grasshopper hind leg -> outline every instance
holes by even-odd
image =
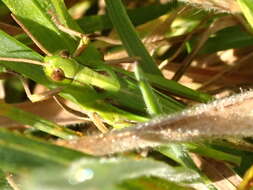
[[[97,113],[93,112],[94,113],[89,113],[85,114],[76,110],[75,110],[68,106],[61,100],[59,96],[53,96],[54,100],[66,111],[72,115],[80,119],[87,121],[92,121],[99,131],[103,133],[107,133],[109,130],[104,124],[101,118]]]

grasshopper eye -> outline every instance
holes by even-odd
[[[57,69],[54,69],[51,75],[52,80],[57,81],[61,81],[65,79],[65,75],[63,70],[59,68],[55,68]]]

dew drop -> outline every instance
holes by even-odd
[[[88,180],[91,180],[94,176],[94,171],[92,169],[88,168],[80,168],[78,169],[74,172],[73,173],[69,179],[69,183],[74,185],[77,184],[82,183]]]

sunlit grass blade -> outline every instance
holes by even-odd
[[[242,12],[247,20],[249,24],[251,27],[252,29],[253,27],[253,4],[252,0],[237,0],[238,4],[239,4],[242,11]]]

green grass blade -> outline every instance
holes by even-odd
[[[66,34],[62,32],[60,32],[53,22],[50,15],[49,16],[48,11],[56,11],[57,16],[63,14],[59,10],[60,4],[64,3],[62,1],[58,1],[58,7],[55,7],[51,0],[45,0],[41,1],[37,0],[3,0],[6,6],[10,9],[12,13],[16,15],[36,38],[47,50],[53,53],[61,49],[73,50],[75,46],[75,41]],[[62,17],[60,17],[60,18],[62,22]]]
[[[229,162],[233,163],[239,166],[241,162],[241,157],[233,154],[226,153],[222,151],[218,150],[215,149],[210,146],[204,144],[200,144],[188,143],[189,144],[185,144],[185,145],[189,151],[194,152],[207,157],[212,158],[216,160],[226,161]]]
[[[168,80],[162,77],[150,74],[146,74],[146,77],[149,82],[155,86],[168,91],[176,95],[197,101],[201,102],[205,102],[205,103],[210,101],[214,99],[213,98],[211,95],[197,91],[191,89],[176,82],[172,80]]]
[[[86,156],[85,154],[72,150],[61,147],[51,144],[32,138],[24,137],[24,135],[18,134],[2,129],[0,129],[0,153],[1,151],[0,160],[1,164],[0,167],[5,171],[13,172],[18,173],[22,173],[29,168],[40,167],[44,165],[53,165],[58,164],[56,165],[66,166],[75,160],[79,159]]]
[[[139,62],[140,66],[142,69],[144,73],[149,73],[158,75],[162,75],[160,71],[156,65],[153,59],[148,52],[138,36],[129,18],[123,5],[122,4],[121,0],[106,0],[106,4],[107,10],[111,20],[121,39],[123,44],[128,52],[129,56],[135,57],[139,57],[141,59]]]
[[[157,97],[151,87],[149,83],[146,79],[143,72],[141,67],[138,64],[135,69],[135,75],[139,85],[139,87],[143,96],[143,99],[147,108],[147,112],[152,116],[156,116],[162,114],[163,112],[162,107],[159,102]]]
[[[203,47],[200,51],[199,54],[207,54],[214,53],[218,51],[235,48],[241,48],[253,45],[253,39],[252,35],[243,30],[240,26],[232,26],[234,27],[229,27],[217,32],[216,34],[209,38]],[[192,42],[194,41],[196,40],[194,40],[190,42],[192,46],[193,45]]]
[[[125,181],[119,185],[118,186],[117,190],[155,190],[153,189],[162,190],[191,190],[193,189],[189,187],[189,188],[182,185],[182,187],[180,184],[167,181],[163,179],[156,178],[152,177],[154,178],[141,177],[136,179],[128,180]]]
[[[7,117],[25,125],[27,125],[31,126],[36,129],[40,130],[52,135],[66,139],[72,139],[76,137],[77,137],[77,133],[73,131],[58,125],[50,121],[44,119],[38,116],[28,112],[26,112],[22,110],[8,104],[1,102],[0,105],[0,115]]]

